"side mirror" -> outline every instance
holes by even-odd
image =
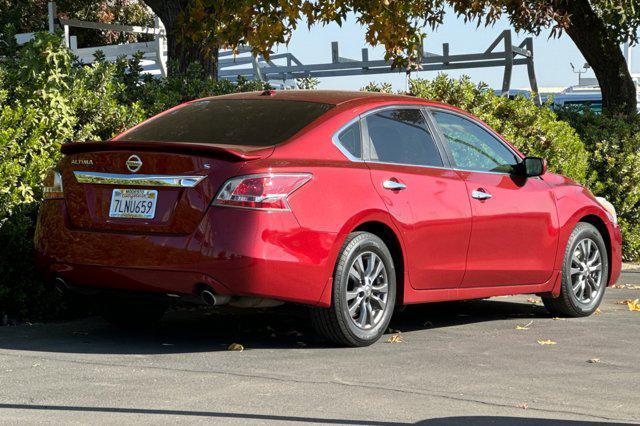
[[[547,171],[547,163],[545,159],[537,157],[525,157],[521,165],[522,174],[528,177],[534,177],[544,175]]]

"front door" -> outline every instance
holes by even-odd
[[[540,284],[550,279],[553,271],[558,241],[558,228],[555,202],[549,186],[540,177],[526,178],[512,173],[514,166],[521,160],[511,148],[480,123],[460,114],[434,109],[430,112],[437,123],[452,162],[465,183],[472,210],[472,231],[468,254],[466,273],[461,287],[484,287],[502,285]]]
[[[413,287],[419,289],[433,289],[458,288],[464,275],[466,255],[471,229],[471,212],[464,182],[454,170],[449,169],[428,125],[422,110],[418,108],[398,107],[391,109],[386,109],[367,115],[364,121],[365,157],[371,170],[372,182],[385,204],[401,233],[405,245],[409,276]]]

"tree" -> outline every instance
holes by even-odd
[[[366,41],[373,45],[382,44],[386,49],[386,59],[392,60],[395,66],[412,68],[417,61],[423,44],[425,26],[433,29],[440,25],[448,6],[467,20],[490,26],[505,14],[516,29],[538,34],[545,28],[550,28],[553,35],[558,36],[564,32],[570,36],[594,71],[601,87],[605,112],[631,114],[636,108],[635,87],[620,48],[620,43],[628,40],[635,44],[639,41],[637,32],[640,25],[640,7],[635,0],[339,0],[144,0],[164,22],[168,30],[169,57],[178,61],[180,70],[185,70],[189,62],[197,60],[203,65],[206,73],[215,75],[218,48],[249,44],[254,52],[267,56],[275,44],[288,42],[293,31],[303,19],[309,26],[334,22],[342,24],[349,14],[354,14],[358,22],[367,27]]]
[[[251,44],[254,53],[267,55],[275,44],[286,43],[296,25],[296,21],[300,16],[302,1],[266,0],[143,0],[162,21],[167,31],[168,58],[177,64],[177,71],[184,73],[191,62],[199,62],[205,75],[216,76],[218,52],[221,47],[236,47],[242,44]]]
[[[551,28],[553,35],[560,35],[564,30],[573,41],[594,71],[602,92],[604,110],[608,113],[630,115],[636,113],[636,88],[619,45],[627,41],[633,44],[639,43],[638,30],[640,26],[640,6],[636,0],[503,0],[497,1],[481,0],[447,0],[456,12],[468,19],[489,25],[495,22],[503,14],[507,14],[511,22],[517,30],[524,30],[538,35],[543,28]]]

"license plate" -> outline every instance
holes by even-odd
[[[114,189],[112,193],[109,216],[113,218],[129,218],[150,219],[154,218],[156,207],[158,190],[132,189]]]

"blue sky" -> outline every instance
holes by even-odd
[[[360,58],[360,49],[365,46],[365,29],[358,25],[354,17],[350,18],[341,28],[335,24],[313,27],[309,31],[304,24],[295,31],[289,45],[278,47],[277,52],[291,52],[304,63],[330,62],[331,58],[331,41],[338,41],[341,57]],[[534,38],[534,54],[537,79],[540,87],[565,87],[577,83],[577,75],[572,72],[570,62],[580,68],[584,63],[584,59],[569,37],[564,35],[557,39],[548,39],[548,31]],[[428,31],[425,43],[426,50],[437,53],[442,51],[442,43],[449,42],[451,54],[482,52],[499,35],[502,30],[510,28],[508,21],[504,19],[491,28],[476,28],[475,24],[466,24],[452,13],[447,13],[444,24],[435,31]],[[377,75],[327,78],[321,80],[320,89],[358,89],[370,81],[389,82],[397,89],[405,89],[405,73]],[[501,87],[503,68],[486,68],[447,72],[453,76],[467,74],[476,82],[484,81],[494,88]],[[528,80],[525,66],[514,67],[512,79],[512,88],[528,88]],[[640,72],[640,47],[636,47],[634,51],[633,72]],[[369,57],[373,59],[381,59],[385,53],[382,47],[370,48]],[[518,44],[529,35],[524,33],[514,34],[514,44]],[[435,72],[418,72],[415,76],[426,78],[434,76]],[[584,76],[593,76],[592,72]]]

